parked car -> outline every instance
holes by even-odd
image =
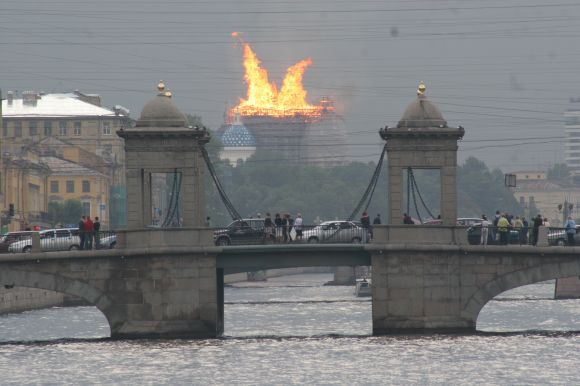
[[[221,246],[234,245],[257,244],[273,243],[275,240],[275,234],[266,231],[264,224],[264,219],[241,219],[233,222],[226,227],[214,231],[214,241],[216,245]]]
[[[116,234],[111,232],[100,232],[99,237],[99,248],[97,249],[114,249],[116,246]]]
[[[459,226],[473,226],[479,224],[481,224],[482,220],[481,218],[458,218],[456,224]],[[422,225],[441,225],[443,220],[439,219],[432,219],[424,221]]]
[[[481,245],[481,223],[474,225],[467,229],[468,235],[468,240],[469,244],[474,245]],[[508,244],[520,244],[520,232],[510,228],[509,233]],[[495,233],[493,229],[497,229],[489,225],[488,230],[488,240],[487,244],[492,245],[499,244],[499,240],[493,238]],[[530,235],[531,227],[528,232],[528,239]]]
[[[33,231],[19,231],[15,232],[10,232],[3,236],[0,240],[0,253],[7,253],[9,250],[9,246],[13,243],[25,239],[32,237]]]
[[[568,241],[566,232],[566,228],[551,228],[548,233],[548,241],[549,245],[558,246],[564,246],[568,245]],[[576,232],[574,236],[575,245],[580,245],[580,225],[576,225]]]
[[[356,223],[352,221],[326,221],[313,228],[304,230],[302,239],[309,243],[327,243],[331,242],[342,243],[355,243],[366,242],[369,238],[369,231]]]
[[[64,228],[62,229],[51,229],[38,232],[40,237],[40,247],[42,252],[51,251],[74,250],[80,249],[80,242],[78,228]],[[32,237],[11,243],[8,248],[8,250],[13,253],[24,252],[24,253],[32,251]]]
[[[483,220],[480,218],[458,218],[457,221],[457,225],[462,226],[473,226],[479,224],[480,226]]]

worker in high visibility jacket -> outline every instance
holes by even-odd
[[[500,237],[500,244],[505,245],[509,244],[508,243],[508,236],[509,232],[510,224],[506,217],[505,212],[504,215],[503,213],[498,221],[498,222],[497,226]]]

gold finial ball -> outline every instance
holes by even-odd
[[[162,93],[165,89],[165,85],[163,81],[164,80],[160,80],[157,86],[159,92]]]
[[[426,90],[426,87],[423,81],[422,80],[419,84],[417,91],[417,95],[424,95]]]
[[[164,95],[169,98],[173,97],[172,96],[172,92],[168,90],[168,91],[165,92]]]

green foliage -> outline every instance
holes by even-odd
[[[193,127],[200,127],[200,128],[204,126],[202,121],[202,117],[198,115],[194,114],[186,114],[186,118],[188,122],[189,125]]]
[[[275,213],[291,213],[294,217],[298,213],[302,213],[306,223],[312,223],[316,220],[343,219],[348,217],[360,199],[370,180],[376,165],[371,163],[367,164],[356,162],[331,168],[324,168],[285,162],[278,159],[275,153],[257,152],[252,158],[235,168],[214,158],[212,160],[229,197],[242,217],[256,216],[258,212],[264,216],[266,212]],[[211,213],[212,224],[225,224],[231,221],[219,199],[216,189],[213,185],[207,189],[207,199],[208,213]],[[385,216],[386,198],[384,194],[386,190],[386,181],[382,177],[369,210],[372,214],[381,212]]]
[[[78,200],[74,200],[70,199],[72,200],[67,200],[63,203],[54,201],[48,203],[48,215],[51,223],[54,227],[58,224],[76,224],[79,220],[82,214],[82,203]]]
[[[279,213],[302,214],[306,224],[319,220],[346,219],[360,200],[370,181],[376,167],[375,163],[354,162],[329,168],[285,162],[276,158],[276,153],[258,152],[255,155],[237,167],[233,167],[214,156],[211,159],[228,196],[242,217]],[[504,174],[498,169],[491,171],[483,162],[471,157],[462,166],[458,167],[458,217],[478,217],[484,213],[491,216],[497,209],[519,215],[522,211],[510,190],[504,186]],[[435,216],[439,213],[440,189],[439,173],[417,170],[415,177],[421,193],[428,207]],[[212,218],[212,225],[224,225],[232,221],[224,207],[211,180],[206,178],[206,196],[207,212]],[[372,219],[378,212],[385,220],[387,212],[387,180],[385,163],[368,211]],[[422,219],[428,217],[420,206]],[[360,217],[361,213],[357,213],[355,220]]]
[[[459,209],[459,217],[478,217],[482,214],[493,214],[496,210],[505,211],[517,215],[522,214],[522,209],[510,190],[505,187],[504,174],[501,170],[497,169],[490,171],[485,163],[473,157],[469,157],[462,166],[458,168]],[[469,200],[465,199],[469,196]]]
[[[547,179],[550,180],[566,180],[570,177],[571,173],[570,169],[567,165],[563,163],[559,163],[559,164],[552,165],[554,166],[548,170],[547,175]]]

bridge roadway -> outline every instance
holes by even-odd
[[[546,280],[580,275],[580,247],[483,246],[407,243],[391,243],[366,244],[266,245],[261,246],[201,247],[197,246],[128,248],[102,251],[77,251],[0,255],[0,285],[47,289],[80,297],[99,308],[108,319],[113,337],[215,337],[223,333],[223,274],[266,269],[313,266],[344,266],[371,265],[373,270],[373,293],[372,302],[374,334],[440,331],[446,332],[474,331],[478,313],[493,297],[509,289]]]

